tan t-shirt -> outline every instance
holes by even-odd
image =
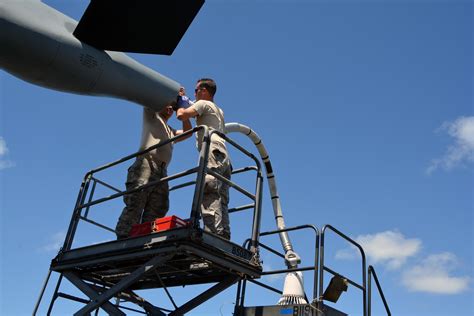
[[[144,107],[143,114],[143,125],[140,149],[138,150],[143,150],[149,147],[157,144],[161,140],[165,141],[175,136],[176,131],[169,126],[159,114],[159,112],[156,112],[148,108]],[[168,165],[171,161],[173,148],[173,144],[171,143],[153,150],[149,153],[156,162],[164,162]]]
[[[203,100],[199,100],[190,106],[199,114],[196,118],[196,125],[207,125],[210,129],[214,129],[224,133],[225,129],[224,113],[216,104],[210,101]],[[226,151],[225,140],[216,134],[212,134],[211,143],[221,149]],[[197,135],[197,144],[198,150],[201,150],[202,142],[202,136],[203,132],[199,131]]]

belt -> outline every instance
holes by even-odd
[[[167,164],[166,162],[153,159],[151,156],[152,155],[145,155],[141,157],[149,162],[151,166],[153,162],[154,163],[155,163],[157,167],[165,168]]]

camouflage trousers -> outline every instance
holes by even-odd
[[[168,182],[162,182],[158,184],[136,192],[124,195],[124,200],[125,206],[120,216],[115,230],[118,238],[124,238],[128,237],[132,225],[147,222],[165,216],[169,208],[169,189]],[[129,167],[126,184],[126,190],[132,190],[151,182],[156,181],[163,177],[167,176],[166,164],[152,160],[149,156],[144,157],[138,157],[134,163]]]
[[[204,192],[201,211],[205,230],[221,236],[222,238],[230,239],[230,230],[228,210],[229,196],[229,186],[211,175],[206,175],[205,180]],[[225,150],[212,149],[211,145],[211,150],[209,154],[208,167],[211,170],[230,180],[231,176],[231,165],[228,154],[221,152]]]

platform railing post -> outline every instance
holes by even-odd
[[[320,246],[320,234],[319,230],[315,227],[313,225],[313,230],[314,230],[316,234],[315,241],[315,258],[314,265],[316,269],[314,273],[313,294],[313,301],[318,299],[318,278],[318,274],[321,269],[319,266]]]
[[[321,236],[320,259],[320,270],[319,291],[320,299],[322,302],[323,288],[323,278],[324,270],[328,268],[324,264],[324,245],[325,233],[326,229],[330,229],[332,231],[337,235],[357,247],[361,255],[362,263],[362,287],[358,284],[353,282],[352,284],[357,286],[362,290],[363,302],[363,316],[367,316],[367,283],[366,262],[366,258],[365,253],[362,247],[356,242],[335,228],[330,225],[325,225],[322,230]]]
[[[371,316],[371,280],[371,266],[369,266],[368,271],[369,269],[368,276],[367,287],[368,291],[367,296],[367,316]]]
[[[250,247],[250,251],[255,254],[257,252],[260,233],[261,215],[262,196],[263,186],[263,179],[259,169],[258,173],[256,187],[255,203],[253,221],[252,229],[252,233]]]
[[[82,210],[81,206],[85,199],[87,194],[90,181],[92,177],[92,173],[88,172],[84,178],[78,196],[70,223],[65,239],[63,246],[60,252],[70,250],[72,245],[77,226],[80,219],[80,215]]]
[[[372,277],[374,278],[378,291],[383,303],[388,316],[391,316],[391,312],[379,281],[377,275],[373,266],[369,265],[368,270],[368,316],[371,316],[371,291],[372,293],[371,285],[371,281]]]
[[[320,253],[319,258],[320,256],[319,273],[319,294],[318,301],[322,302],[323,300],[324,280],[324,257],[325,231],[325,227],[324,227],[321,232],[320,249]]]
[[[199,126],[203,131],[203,138],[199,155],[199,163],[196,180],[196,184],[193,199],[190,219],[192,224],[193,228],[199,228],[199,220],[201,216],[201,206],[204,190],[206,170],[207,170],[207,164],[209,153],[210,140],[209,135],[209,130],[206,126],[203,125]]]

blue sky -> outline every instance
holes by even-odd
[[[172,56],[132,55],[137,60],[182,84],[191,92],[196,79],[205,76],[215,78],[219,87],[216,102],[224,109],[227,122],[239,122],[254,128],[262,138],[271,156],[287,225],[313,224],[319,227],[329,223],[359,241],[366,250],[369,262],[375,267],[394,315],[473,315],[473,251],[474,230],[473,211],[474,111],[473,82],[474,66],[473,3],[469,1],[389,0],[357,1],[249,1],[208,0]],[[2,315],[30,315],[50,263],[63,239],[82,178],[87,171],[135,151],[138,146],[141,129],[141,107],[122,100],[66,94],[31,85],[2,71],[0,89],[0,258],[0,310]],[[359,263],[352,248],[328,237],[327,260],[336,269],[357,279]],[[189,315],[230,315],[236,288],[231,288]],[[49,5],[78,20],[89,2],[84,0],[44,0]],[[170,170],[175,172],[197,157],[193,142],[188,141],[177,147]],[[337,308],[352,315],[360,315],[360,292],[351,287],[343,296]],[[311,261],[311,234],[292,235],[296,251]],[[279,297],[254,290],[247,305],[273,304]],[[230,222],[236,241],[249,229],[250,222],[237,216]],[[266,192],[264,203],[263,230],[275,229],[270,200]],[[189,205],[172,195],[171,212],[186,217]],[[111,223],[115,221],[123,204],[117,200],[102,216]],[[107,176],[118,185],[124,185],[126,166]],[[283,263],[267,254],[263,254],[265,268],[278,268]],[[194,289],[171,289],[183,304]],[[99,242],[113,237],[94,233],[79,242]],[[72,307],[63,301],[56,310],[57,315],[69,315]],[[276,287],[281,287],[283,280],[277,277],[266,280]],[[307,292],[311,293],[311,274],[305,274]],[[246,164],[238,155],[233,155],[234,165]],[[373,314],[383,315],[378,300]],[[237,203],[241,201],[233,190],[230,201]],[[180,124],[173,117],[171,124],[176,127]],[[236,137],[249,147],[244,138]]]

